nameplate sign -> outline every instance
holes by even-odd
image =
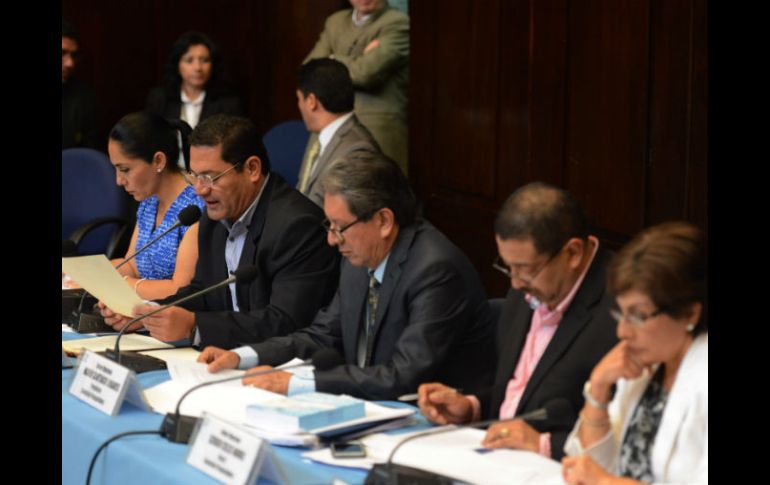
[[[190,465],[202,471],[211,477],[225,484],[250,484],[255,482],[264,457],[262,439],[235,425],[220,418],[204,412],[193,433],[186,461]]]
[[[93,407],[108,415],[113,416],[117,415],[119,411],[127,391],[131,387],[138,388],[134,372],[105,357],[90,351],[85,351],[80,354],[69,389],[69,393]]]

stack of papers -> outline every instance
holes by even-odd
[[[89,350],[95,352],[101,352],[105,350],[114,348],[117,335],[110,335],[100,337],[69,340],[62,340],[62,347],[68,354],[77,355],[84,350]],[[131,351],[151,349],[170,349],[174,346],[158,340],[152,337],[138,334],[124,334],[120,342],[120,347],[121,351]]]
[[[365,416],[364,401],[347,396],[316,392],[308,392],[289,397],[280,396],[274,400],[252,404],[247,407],[247,415],[254,426],[278,432],[295,433],[306,431],[311,433],[316,429],[331,426],[361,418]]]
[[[461,427],[451,431],[417,438],[405,444],[397,452],[393,460],[394,463],[424,470],[450,477],[456,480],[477,484],[503,484],[510,485],[535,483],[544,485],[563,484],[560,463],[529,451],[503,449],[491,450],[482,448],[480,444],[486,431]],[[328,448],[306,452],[303,456],[318,462],[338,466],[369,469],[376,463],[384,463],[396,445],[408,437],[420,432],[389,435],[380,433],[364,437],[361,441],[366,448],[367,454],[366,458],[333,458]]]
[[[411,408],[391,408],[368,402],[364,404],[364,417],[313,430],[313,433],[299,432],[295,433],[277,432],[257,427],[250,422],[246,409],[250,405],[274,401],[285,396],[260,389],[241,385],[241,380],[234,380],[224,383],[203,387],[189,394],[181,406],[181,412],[186,415],[200,417],[204,411],[213,414],[229,421],[243,425],[271,443],[289,446],[312,446],[318,443],[320,434],[343,432],[362,425],[379,423],[412,415],[415,411]],[[232,376],[242,375],[243,371],[232,370],[211,374],[207,372],[205,364],[175,362],[168,364],[172,379],[144,390],[144,397],[155,412],[163,414],[175,411],[178,400],[189,388],[201,382]]]

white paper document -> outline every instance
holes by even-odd
[[[181,382],[192,385],[233,377],[239,377],[243,375],[245,371],[232,369],[222,371],[215,373],[210,373],[207,369],[207,364],[191,361],[186,360],[168,360],[166,365],[171,376],[172,380]],[[241,380],[236,379],[216,385],[230,385],[241,386]],[[170,352],[168,351],[154,351],[157,352]],[[193,349],[194,352],[198,352]]]
[[[177,362],[181,361],[193,363],[196,362],[197,358],[200,353],[201,352],[191,347],[182,347],[178,348],[174,348],[159,350],[155,350],[139,352],[141,354],[157,358],[164,361],[168,364],[172,362]]]
[[[110,308],[123,315],[130,316],[134,306],[142,304],[143,301],[122,277],[103,253],[98,255],[62,258],[62,271],[68,275],[87,291]]]
[[[78,354],[84,350],[90,350],[94,352],[101,352],[109,348],[114,348],[116,339],[116,335],[110,335],[100,337],[69,340],[62,340],[62,347],[67,353],[74,354]],[[120,351],[132,351],[146,349],[173,348],[173,346],[149,336],[137,334],[126,334],[121,338],[120,345]]]
[[[560,463],[529,451],[502,449],[480,452],[481,442],[486,432],[482,430],[459,428],[457,430],[422,437],[408,442],[398,450],[393,461],[396,463],[440,474],[454,479],[476,484],[505,485],[527,484],[550,485],[563,484]],[[359,459],[335,459],[328,448],[306,452],[302,455],[318,462],[340,466],[358,468],[371,468],[374,463],[385,463],[390,453],[397,444],[415,432],[395,435],[375,434],[361,439],[366,448],[367,457]]]

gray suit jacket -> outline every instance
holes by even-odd
[[[277,337],[253,346],[258,354],[260,364],[277,365],[296,357],[307,358],[320,348],[333,348],[345,357],[346,364],[329,370],[315,372],[316,390],[322,392],[343,393],[367,399],[393,399],[402,394],[415,392],[421,382],[440,381],[472,393],[490,385],[494,366],[494,325],[479,277],[467,257],[450,241],[427,221],[419,221],[402,229],[390,254],[380,291],[374,330],[374,342],[371,365],[361,369],[357,364],[357,343],[364,324],[369,277],[366,268],[354,267],[345,259],[341,265],[340,284],[330,305],[319,312],[310,326],[285,337]]]
[[[304,61],[331,56],[347,66],[355,88],[355,113],[376,139],[383,153],[396,161],[407,174],[408,143],[407,122],[407,104],[409,80],[409,57],[410,53],[409,18],[405,13],[388,7],[387,2],[383,2],[382,7],[374,13],[364,26],[356,27],[352,20],[352,9],[341,10],[328,17],[323,30],[316,44]],[[380,43],[377,47],[364,54],[365,47],[375,38]]]
[[[308,185],[302,193],[323,209],[323,192],[320,182],[320,176],[323,171],[332,161],[358,151],[380,152],[379,146],[367,128],[359,122],[358,118],[354,114],[338,128],[317,160],[310,176]],[[296,187],[299,191],[302,182],[301,177],[306,165],[312,162],[308,157],[308,148],[305,154],[300,170],[300,178]],[[317,134],[308,141],[309,148],[317,138]]]

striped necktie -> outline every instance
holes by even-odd
[[[369,287],[367,301],[367,319],[365,332],[366,342],[366,350],[363,367],[369,366],[371,361],[374,339],[374,331],[379,294],[380,283],[377,280],[372,272],[370,275]]]

